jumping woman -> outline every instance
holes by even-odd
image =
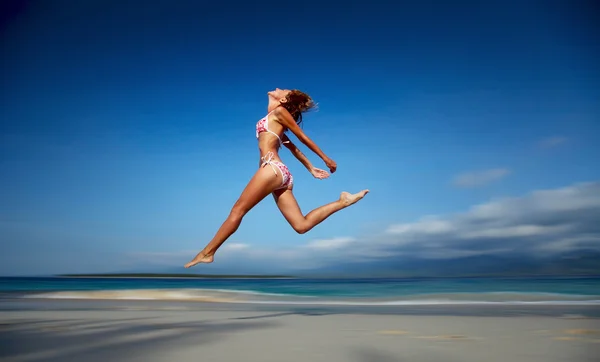
[[[336,171],[337,165],[298,127],[302,120],[302,114],[315,106],[314,102],[308,95],[298,90],[277,89],[268,93],[268,114],[256,123],[256,135],[261,158],[258,169],[234,205],[229,215],[209,244],[184,267],[188,268],[200,263],[211,263],[218,248],[238,229],[244,216],[256,205],[268,195],[272,193],[278,207],[285,218],[296,232],[302,234],[307,232],[334,213],[355,203],[364,197],[370,190],[364,190],[354,194],[342,192],[339,199],[303,215],[293,193],[293,178],[286,165],[281,162],[278,151],[282,143],[302,163],[315,178],[322,179],[330,177],[327,171],[314,167],[306,157],[290,140],[285,133],[288,129],[305,145],[322,159],[332,174]]]

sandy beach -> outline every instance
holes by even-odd
[[[377,362],[408,361],[417,362],[442,361],[453,362],[488,361],[557,362],[597,361],[600,354],[600,320],[581,313],[570,314],[540,306],[528,309],[514,308],[509,310],[468,308],[462,310],[441,306],[431,309],[384,308],[362,309],[319,308],[299,309],[294,307],[227,305],[219,303],[193,303],[126,301],[111,302],[91,301],[13,301],[0,304],[0,360],[19,362],[50,361],[164,361],[186,360],[211,361],[338,361]]]

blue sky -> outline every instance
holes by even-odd
[[[244,271],[247,265],[261,265],[266,271],[297,267],[307,269],[363,256],[401,262],[407,251],[429,258],[426,250],[449,251],[445,256],[497,252],[538,254],[550,244],[558,251],[600,247],[600,231],[594,226],[600,213],[598,197],[600,113],[599,50],[591,5],[584,2],[464,2],[460,5],[431,1],[396,4],[349,2],[343,7],[306,2],[227,5],[190,1],[160,1],[140,6],[138,1],[104,1],[5,2],[2,21],[2,117],[0,141],[0,275],[12,275],[143,270],[152,271],[181,266],[208,242],[256,169],[258,157],[254,125],[266,112],[266,92],[276,87],[298,88],[314,96],[320,110],[305,115],[304,130],[338,165],[338,171],[328,180],[315,180],[284,150],[281,155],[295,177],[295,194],[304,212],[336,199],[341,191],[372,190],[362,202],[335,215],[306,235],[296,235],[269,197],[247,215],[241,227],[217,254],[215,265],[194,269],[195,273],[213,270]],[[471,224],[482,208],[477,205],[504,210],[495,214],[494,225],[459,235],[498,240],[494,229],[504,236],[502,249],[485,242],[448,246],[453,237],[437,232]],[[558,225],[568,210],[583,212],[591,221],[584,227],[564,218],[564,229],[543,232],[534,221],[520,225],[526,216]],[[305,147],[301,147],[317,167],[324,164]],[[531,211],[518,221],[512,208]],[[564,208],[541,207],[558,203]]]

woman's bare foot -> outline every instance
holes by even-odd
[[[345,206],[349,206],[357,202],[363,198],[369,191],[370,190],[366,189],[354,194],[350,194],[349,192],[342,192],[340,196],[340,200],[343,204]]]
[[[185,268],[189,268],[196,265],[200,263],[212,263],[214,259],[214,255],[207,256],[201,252],[199,252],[194,259],[186,264],[185,263]]]

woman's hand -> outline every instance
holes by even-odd
[[[327,157],[323,159],[326,165],[329,169],[331,173],[334,173],[336,171],[337,167],[337,166],[336,162],[331,159]]]
[[[319,179],[323,179],[329,177],[329,173],[326,171],[318,168],[312,167],[314,168],[311,168],[310,172],[315,178]]]

